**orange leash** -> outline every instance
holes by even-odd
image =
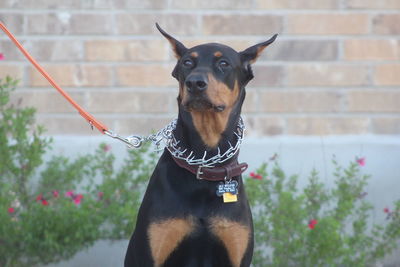
[[[0,27],[8,36],[25,56],[34,66],[48,81],[54,88],[58,90],[59,93],[63,95],[65,99],[69,101],[75,108],[83,118],[85,118],[92,127],[96,127],[101,133],[110,135],[107,127],[94,118],[92,115],[87,112],[81,107],[54,81],[51,77],[37,62],[25,49],[17,39],[13,35],[0,20]]]

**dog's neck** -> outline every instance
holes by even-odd
[[[201,159],[206,151],[207,155],[206,159],[218,153],[218,149],[222,153],[224,152],[237,143],[238,139],[237,132],[238,124],[240,117],[241,108],[244,98],[243,99],[239,99],[228,115],[226,124],[219,135],[219,139],[216,143],[216,145],[211,147],[204,142],[203,138],[196,127],[191,113],[187,111],[181,106],[179,106],[179,111],[177,123],[174,133],[175,138],[178,140],[181,147],[186,149],[191,152],[193,152],[193,156]]]

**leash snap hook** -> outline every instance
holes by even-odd
[[[142,137],[135,135],[130,135],[132,136],[128,136],[126,139],[129,143],[132,146],[136,148],[138,148],[142,145],[143,141]]]
[[[103,133],[115,139],[119,140],[123,142],[130,148],[135,147],[135,148],[139,148],[142,144],[143,140],[141,137],[137,136],[130,136],[126,138],[123,137],[109,130],[107,130]]]

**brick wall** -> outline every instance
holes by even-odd
[[[151,1],[135,0],[0,0],[0,17],[50,73],[82,106],[111,128],[123,134],[144,133],[160,128],[176,115],[177,83],[170,75],[175,62],[168,43],[157,31],[153,23],[159,22],[161,26],[188,46],[211,41],[223,42],[239,50],[268,38],[274,33],[280,34],[276,42],[266,50],[254,67],[256,78],[249,85],[244,111],[249,133],[256,136],[265,135],[400,134],[400,0],[184,0],[155,0]],[[50,134],[91,134],[88,125],[30,65],[4,35],[0,33],[0,52],[6,56],[0,63],[0,76],[10,74],[21,79],[21,85],[13,98],[22,98],[23,105],[35,106],[39,112],[38,120],[47,127]]]

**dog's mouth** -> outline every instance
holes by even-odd
[[[224,105],[216,105],[214,104],[209,100],[203,97],[191,97],[189,100],[182,104],[186,111],[208,111],[221,112],[225,110],[226,106]]]

